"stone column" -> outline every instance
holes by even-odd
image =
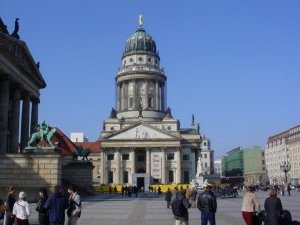
[[[160,102],[161,106],[161,111],[165,111],[165,85],[166,84],[162,83],[161,90],[161,104]]]
[[[104,151],[104,149],[102,149],[101,154],[101,179],[100,177],[101,181],[100,179],[101,184],[105,184],[107,183],[105,178],[106,172],[105,165],[106,167],[106,155]]]
[[[135,149],[133,148],[132,147],[130,155],[131,159],[130,157],[131,165],[131,174],[128,175],[131,175],[130,180],[131,180],[131,184],[133,184],[133,176],[136,172],[135,157]]]
[[[23,100],[22,111],[22,116],[21,133],[21,140],[20,151],[22,152],[27,145],[28,144],[29,136],[29,121],[30,115],[29,117],[30,111],[30,98],[29,93],[25,93]]]
[[[176,152],[176,159],[177,161],[176,166],[177,164],[176,169],[177,167],[176,172],[176,183],[181,183],[181,150],[179,147]]]
[[[155,109],[157,110],[161,109],[159,107],[159,83],[157,80],[155,83]]]
[[[147,174],[151,174],[151,153],[150,148],[146,148],[146,172]]]
[[[10,84],[9,80],[5,79],[0,81],[0,153],[5,153],[7,152],[8,144],[8,120],[9,100],[9,92]]]
[[[36,132],[36,126],[38,123],[38,108],[39,102],[40,102],[38,98],[34,98],[32,101],[31,118],[31,130],[30,134],[34,134],[32,133]]]
[[[20,114],[20,103],[21,93],[19,88],[15,87],[13,91],[12,98],[12,109],[11,120],[10,139],[10,152],[13,153],[17,153],[19,150],[19,130],[20,118],[19,120]]]
[[[120,150],[118,147],[116,150],[116,159],[115,164],[116,162],[115,166],[116,170],[115,178],[116,176],[115,182],[116,184],[120,184],[120,162],[121,164],[120,159]]]
[[[137,109],[138,108],[137,97],[137,82],[138,81],[134,80],[133,85],[133,109]]]
[[[166,153],[165,148],[162,148],[162,176],[161,183],[164,184],[166,183]]]
[[[145,80],[145,108],[148,109],[149,108],[148,95],[148,80]]]

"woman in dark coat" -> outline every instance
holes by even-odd
[[[270,225],[280,225],[280,218],[279,214],[281,214],[283,210],[282,208],[282,204],[280,198],[277,197],[277,191],[273,190],[272,190],[269,195],[270,197],[265,200],[264,207],[266,212],[267,224]]]
[[[39,190],[39,194],[40,198],[37,204],[36,211],[38,211],[38,217],[39,225],[48,225],[50,224],[49,219],[49,215],[48,211],[44,206],[48,198],[47,191],[45,188],[40,188]]]

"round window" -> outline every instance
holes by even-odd
[[[131,59],[128,61],[133,62],[133,58],[129,58]]]
[[[148,58],[148,62],[152,62],[152,59],[150,58]]]
[[[137,59],[141,62],[144,60],[142,59],[144,58],[140,57]]]

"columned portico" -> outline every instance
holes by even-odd
[[[120,154],[120,150],[118,147],[116,150],[116,162],[115,166],[116,166],[115,182],[116,184],[120,184],[121,183],[120,181],[121,175],[120,171],[121,173],[120,167],[121,169],[121,162],[120,157],[121,159]]]
[[[146,173],[149,174],[150,174],[151,166],[151,154],[150,156],[151,152],[150,148],[146,148]]]
[[[162,174],[161,183],[164,183],[162,184],[166,183],[166,149],[164,148],[162,148]]]
[[[22,151],[26,146],[28,142],[29,136],[29,128],[30,110],[30,97],[28,92],[25,92],[24,94],[22,108],[22,116],[21,133],[21,146],[20,151]]]
[[[176,181],[177,183],[181,183],[181,153],[180,149],[177,149],[176,154],[176,161],[177,159],[176,168]]]
[[[34,134],[32,133],[36,132],[36,127],[38,123],[38,111],[39,99],[35,98],[32,99],[31,117],[31,126],[30,130],[31,128],[30,134]]]
[[[17,153],[19,150],[19,136],[20,118],[19,120],[20,114],[20,104],[21,92],[18,86],[13,89],[12,104],[11,122],[10,139],[10,151],[13,153]]]
[[[0,81],[0,153],[5,153],[7,152],[8,142],[8,120],[9,100],[9,93],[10,83],[8,79],[5,79]]]

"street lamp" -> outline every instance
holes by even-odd
[[[291,164],[289,162],[285,161],[280,165],[280,169],[285,173],[285,183],[287,183],[287,174],[291,169]]]

